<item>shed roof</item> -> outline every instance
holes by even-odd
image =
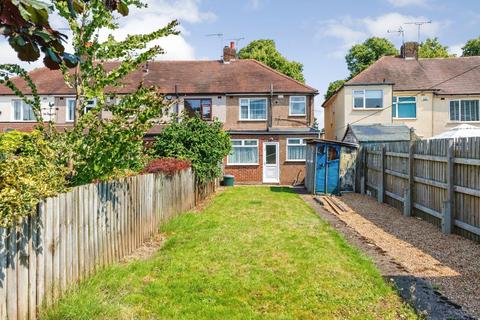
[[[409,127],[405,125],[394,125],[372,124],[367,125],[349,125],[345,134],[344,139],[347,134],[349,130],[351,130],[359,143],[364,142],[378,142],[401,141],[410,141],[411,137],[411,132]]]

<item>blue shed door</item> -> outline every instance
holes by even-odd
[[[334,194],[339,193],[339,173],[340,151],[340,146],[333,146],[329,145],[328,147],[327,164],[327,168],[328,172],[327,177],[327,193]]]
[[[316,169],[316,185],[315,189],[316,193],[325,193],[326,188],[326,145],[322,144],[317,146]]]
[[[316,182],[315,193],[339,193],[339,172],[340,150],[340,146],[337,146],[321,144],[317,146],[316,171]]]

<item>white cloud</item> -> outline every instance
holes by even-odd
[[[217,17],[214,13],[200,10],[200,0],[148,0],[148,8],[137,9],[137,8],[132,9],[127,17],[121,17],[118,21],[120,28],[111,33],[119,40],[125,38],[128,34],[143,33],[151,32],[164,26],[169,22],[175,19],[179,20],[181,24],[185,22],[191,24],[201,23],[214,21]],[[152,43],[152,45],[160,45],[164,50],[166,54],[158,56],[158,59],[178,60],[188,60],[195,59],[195,50],[188,42],[185,36],[188,36],[188,29],[182,25],[179,28],[181,34],[177,36],[168,36]],[[3,63],[16,63],[29,70],[37,67],[44,66],[41,59],[33,63],[22,62],[18,59],[14,50],[9,45],[3,36],[0,40],[0,61]],[[51,19],[51,25],[55,28],[66,28],[66,22],[59,16],[53,15]],[[64,44],[68,52],[73,52],[70,42]],[[70,36],[70,33],[64,30],[59,31]],[[103,32],[100,38],[105,38],[107,33]]]
[[[389,3],[396,7],[416,6],[425,6],[429,3],[428,2],[427,0],[388,0]]]
[[[198,23],[214,21],[216,17],[215,13],[201,11],[199,7],[200,0],[149,0],[147,9],[132,9],[128,16],[119,20],[120,25],[119,29],[113,31],[112,34],[117,40],[125,38],[129,34],[133,34],[137,32],[146,33],[154,31],[164,26],[174,19],[178,19],[180,23],[185,22],[193,24]],[[177,36],[171,36],[152,42],[152,45],[160,45],[166,53],[157,57],[158,59],[179,60],[188,60],[195,59],[195,50],[184,37],[189,34],[188,29],[181,25],[179,28],[181,34]],[[107,35],[103,32],[102,39]]]
[[[249,0],[249,3],[250,7],[254,9],[258,9],[260,7],[261,1],[262,0]]]
[[[449,46],[448,50],[449,54],[453,54],[459,57],[461,56],[463,52],[462,47],[465,45],[463,44],[459,44],[455,45]]]
[[[405,41],[417,41],[417,26],[408,24],[404,24],[408,22],[423,21],[428,21],[429,19],[423,16],[411,16],[394,12],[374,17],[354,18],[347,16],[329,20],[321,21],[315,38],[330,38],[336,39],[340,43],[336,46],[332,46],[333,49],[329,52],[329,56],[339,57],[343,57],[348,49],[353,45],[362,42],[367,38],[373,36],[384,37],[388,38],[399,45],[401,43],[401,39],[399,35],[395,33],[388,33],[388,30],[398,30],[401,26],[405,31]],[[448,25],[448,22],[442,22],[436,21],[429,24],[426,24],[421,27],[421,38],[432,37],[438,36],[441,29]]]
[[[340,20],[332,19],[321,22],[316,34],[316,39],[331,38],[336,38],[339,42],[337,48],[332,50],[327,53],[329,56],[338,57],[344,57],[345,51],[353,45],[360,42],[367,37],[367,33],[355,27],[356,23],[351,17],[347,16],[339,19]]]
[[[404,28],[406,40],[417,40],[417,25],[405,24],[405,23],[426,21],[430,21],[427,17],[421,16],[415,16],[403,15],[399,13],[388,13],[375,18],[368,17],[361,20],[370,34],[376,36],[390,37],[393,36],[386,31],[391,30],[396,30],[400,27]],[[423,40],[426,37],[432,37],[437,36],[441,27],[447,24],[447,22],[441,22],[435,21],[421,26],[421,36]]]

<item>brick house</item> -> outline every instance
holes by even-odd
[[[462,124],[468,124],[480,127],[480,57],[418,58],[418,43],[408,42],[401,47],[401,56],[384,56],[354,77],[348,81],[323,103],[324,113],[325,139],[342,139],[349,125],[371,125],[380,124],[386,126],[393,126],[404,125],[413,129],[416,136],[425,139],[438,135]]]
[[[224,123],[224,128],[231,136],[234,151],[225,160],[225,173],[233,174],[239,183],[272,183],[287,184],[302,183],[304,178],[305,158],[305,139],[318,137],[318,131],[312,128],[314,121],[314,100],[317,90],[284,75],[254,60],[236,60],[235,47],[225,47],[223,60],[205,61],[151,61],[140,70],[132,73],[124,80],[125,85],[115,90],[120,95],[133,91],[142,82],[148,86],[156,86],[161,94],[178,101],[174,107],[174,112],[180,112],[185,109],[189,114],[198,113],[206,121],[217,119]],[[42,112],[45,121],[52,119],[60,129],[73,126],[74,107],[75,99],[73,90],[65,85],[60,71],[53,71],[42,67],[29,72],[41,96]],[[31,108],[13,95],[10,89],[0,85],[0,130],[4,132],[10,130],[31,130],[35,124]],[[20,79],[16,81],[22,92],[29,93],[28,89]],[[115,66],[117,62],[109,62],[104,64],[107,70]],[[149,132],[150,138],[158,132],[158,127]]]

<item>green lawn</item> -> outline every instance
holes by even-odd
[[[207,208],[200,213],[186,213],[172,220],[161,228],[168,238],[163,247],[149,260],[109,267],[84,283],[52,308],[42,312],[43,319],[315,319],[392,319],[417,318],[412,310],[402,303],[392,288],[386,284],[371,262],[355,249],[349,246],[341,236],[318,217],[305,202],[288,188],[272,187],[237,187],[226,190],[217,196]]]

